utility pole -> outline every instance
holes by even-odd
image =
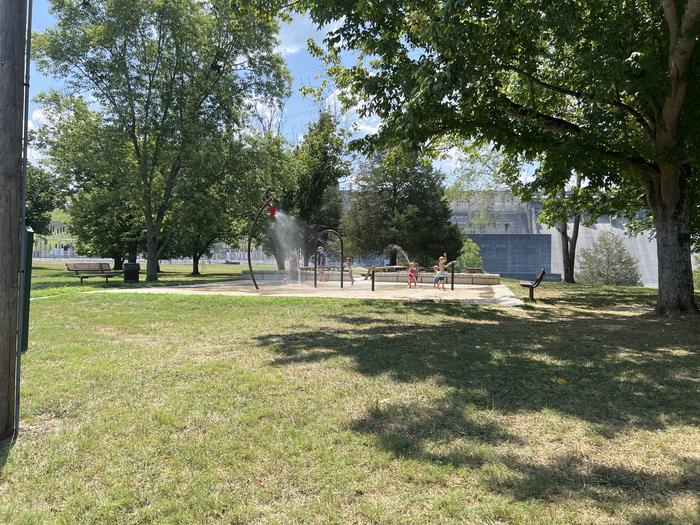
[[[18,281],[20,249],[21,188],[24,79],[27,11],[27,0],[1,0],[0,5],[0,440],[12,438],[14,430],[15,390],[15,374],[17,345]]]

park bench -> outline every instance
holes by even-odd
[[[82,262],[78,263],[66,263],[67,270],[74,273],[76,277],[80,278],[81,285],[84,279],[92,277],[98,277],[105,278],[105,281],[108,285],[109,278],[118,276],[123,272],[116,272],[112,271],[109,263],[93,262]]]
[[[530,301],[535,301],[534,296],[534,289],[538,287],[541,283],[544,278],[545,274],[545,270],[541,269],[538,274],[534,281],[521,281],[519,286],[529,289],[529,297]]]

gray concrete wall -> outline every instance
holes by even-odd
[[[623,222],[610,219],[606,217],[600,217],[598,222],[590,227],[580,226],[579,237],[577,244],[577,256],[582,249],[588,249],[600,233],[606,231],[612,231],[622,238],[625,246],[632,256],[637,260],[642,284],[649,287],[658,287],[658,262],[656,250],[656,239],[643,235],[632,237],[626,235]],[[552,241],[552,272],[563,273],[563,265],[561,251],[561,238],[556,229],[543,226],[543,232],[551,233]],[[578,270],[580,261],[577,257],[574,271]],[[569,222],[569,233],[573,228],[573,224]]]
[[[552,237],[547,234],[470,234],[469,236],[480,248],[485,272],[496,273],[502,276],[520,279],[534,279],[539,269],[544,268],[549,280],[560,280],[560,275],[551,275],[552,269]]]

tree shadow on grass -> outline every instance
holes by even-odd
[[[659,323],[618,316],[584,315],[564,320],[544,311],[527,318],[509,316],[507,310],[471,308],[449,305],[411,305],[411,309],[442,316],[438,323],[395,323],[385,317],[345,315],[333,318],[341,327],[320,331],[316,329],[263,335],[258,338],[262,345],[274,348],[277,354],[272,363],[279,365],[322,361],[338,355],[350,358],[353,366],[359,373],[372,376],[385,374],[398,381],[418,381],[434,378],[459,392],[484,391],[486,400],[472,394],[476,404],[490,403],[507,412],[551,408],[594,423],[615,427],[630,424],[651,429],[663,428],[670,418],[689,424],[698,423],[698,411],[690,394],[694,391],[693,380],[685,375],[700,363],[696,343],[700,330],[685,323],[686,332],[673,328],[665,335]],[[377,313],[391,312],[391,305],[381,305]],[[567,384],[556,383],[562,377]]]
[[[389,450],[398,457],[407,457],[456,466],[478,467],[494,458],[490,447],[482,445],[494,445],[506,442],[521,444],[520,438],[495,422],[481,419],[475,416],[465,416],[462,403],[449,396],[445,399],[430,401],[393,401],[389,403],[376,402],[365,415],[352,422],[351,427],[354,431],[375,436],[380,447]]]
[[[240,280],[240,277],[223,274],[208,274],[197,277],[190,277],[179,279],[162,280],[154,282],[147,282],[143,279],[138,283],[124,283],[122,276],[116,276],[110,279],[109,283],[104,283],[104,278],[94,277],[86,279],[82,284],[77,277],[73,280],[50,281],[33,281],[31,290],[35,291],[67,288],[72,290],[79,291],[83,288],[88,287],[91,291],[95,288],[108,289],[122,288],[127,289],[132,289],[158,287],[169,287],[195,285],[212,284]]]
[[[366,376],[385,376],[394,381],[412,383],[432,380],[449,388],[443,400],[378,403],[349,425],[354,431],[374,436],[377,446],[396,455],[424,461],[477,467],[486,462],[499,462],[521,474],[501,486],[517,498],[543,498],[586,487],[608,486],[622,493],[621,498],[630,498],[639,491],[656,490],[662,495],[675,490],[685,490],[693,481],[692,475],[678,480],[619,468],[598,466],[588,471],[581,470],[572,456],[544,466],[520,462],[514,458],[494,457],[493,445],[506,441],[517,442],[517,436],[500,424],[482,417],[489,410],[508,416],[548,409],[590,423],[591,430],[608,440],[631,428],[661,430],[672,424],[697,425],[700,420],[693,374],[700,363],[697,346],[700,330],[694,323],[675,322],[671,328],[655,320],[589,311],[569,318],[546,310],[529,311],[527,316],[512,316],[507,309],[476,308],[450,304],[436,305],[367,302],[363,314],[354,316],[351,310],[333,318],[334,325],[259,336],[258,343],[275,351],[272,363],[277,366],[318,363],[338,357],[346,358],[355,371]],[[426,316],[424,320],[404,317],[408,310]]]
[[[553,501],[569,497],[571,492],[576,492],[578,496],[598,500],[616,501],[629,500],[637,501],[644,500],[648,503],[665,502],[674,494],[684,492],[697,494],[700,487],[697,474],[699,465],[697,461],[685,468],[683,474],[677,476],[663,473],[651,473],[623,466],[611,466],[582,461],[580,457],[568,454],[544,465],[506,457],[499,458],[513,472],[518,474],[504,479],[491,479],[491,487],[497,492],[506,492],[516,499],[521,500],[535,499]]]

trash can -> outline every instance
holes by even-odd
[[[138,283],[139,281],[140,263],[134,263],[124,262],[123,267],[124,283]]]

